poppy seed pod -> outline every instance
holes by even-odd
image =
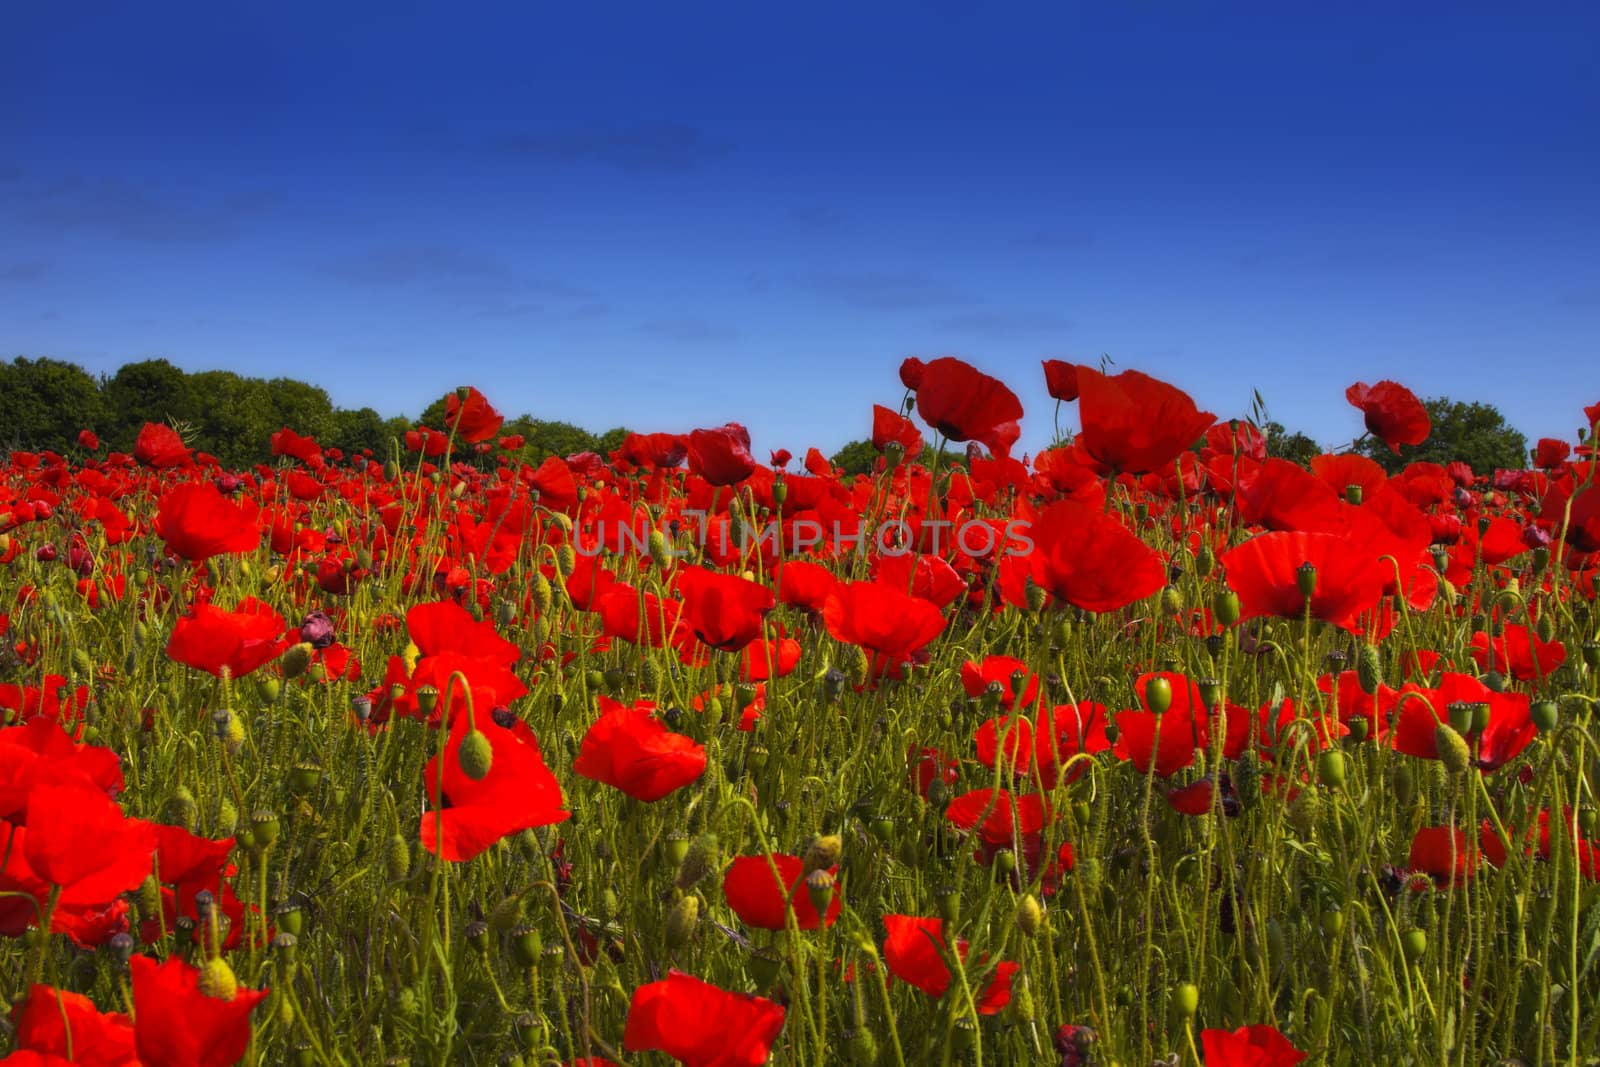
[[[1144,696],[1146,705],[1151,712],[1157,715],[1162,715],[1171,707],[1173,696],[1171,684],[1165,677],[1156,676],[1150,678],[1146,684]]]
[[[438,690],[432,686],[420,686],[416,691],[416,704],[419,712],[426,717],[431,717],[437,707],[439,698]]]
[[[1346,502],[1353,506],[1358,506],[1362,503],[1364,496],[1364,489],[1362,485],[1352,483],[1345,486],[1344,494]]]
[[[1239,620],[1241,613],[1241,603],[1237,593],[1230,590],[1224,590],[1214,595],[1212,610],[1218,624],[1224,626],[1231,626]]]
[[[1382,684],[1382,675],[1381,662],[1377,648],[1370,644],[1364,644],[1360,649],[1357,656],[1357,674],[1360,687],[1364,693],[1371,695],[1376,694]]]
[[[1198,1011],[1199,1003],[1199,988],[1193,983],[1186,982],[1180,984],[1175,988],[1173,996],[1173,1006],[1175,1011],[1181,1018],[1188,1019],[1193,1018]]]
[[[669,912],[666,922],[666,938],[669,948],[676,949],[688,943],[694,936],[697,930],[700,907],[699,897],[691,895],[680,897]]]
[[[701,835],[692,842],[684,853],[675,881],[677,888],[686,891],[714,872],[719,864],[719,844],[716,834],[707,833]]]
[[[836,877],[826,869],[818,869],[810,872],[805,878],[806,887],[812,905],[819,915],[826,914],[835,892]]]
[[[1308,601],[1315,595],[1317,583],[1317,568],[1309,562],[1303,562],[1296,571],[1296,584],[1299,591]]]

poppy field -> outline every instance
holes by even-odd
[[[1522,470],[1414,462],[1392,474],[1351,448],[1292,463],[1251,422],[1203,411],[1180,388],[1141,373],[1046,361],[1045,384],[1079,431],[1030,457],[1018,454],[1023,407],[1006,383],[948,357],[905,362],[870,415],[876,470],[847,476],[815,450],[755,457],[742,425],[628,435],[619,450],[525,461],[488,397],[469,387],[383,454],[345,454],[287,427],[271,436],[272,464],[228,471],[165,424],[146,424],[131,455],[105,451],[88,426],[70,454],[10,452],[0,487],[0,1062],[15,1067],[219,1067],[246,1064],[1041,1065],[1600,1064],[1600,812],[1594,707],[1600,700],[1600,456],[1592,446],[1600,405],[1572,410],[1573,441],[1542,440]],[[1428,439],[1428,411],[1406,386],[1388,380],[1347,390],[1350,435],[1400,449]]]

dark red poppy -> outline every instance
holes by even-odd
[[[253,598],[245,598],[232,613],[208,603],[196,604],[190,613],[177,621],[168,642],[166,654],[174,661],[221,677],[225,670],[231,678],[241,678],[282,654],[290,643],[279,638],[285,628],[284,620],[269,606]]]
[[[787,914],[792,910],[799,930],[815,930],[819,925],[830,926],[836,921],[842,906],[835,886],[825,915],[819,915],[805,884],[803,859],[797,856],[775,853],[769,855],[743,856],[734,859],[724,876],[723,889],[727,902],[745,925],[760,929],[781,930],[786,928]]]
[[[912,661],[943,631],[946,621],[941,611],[928,601],[879,582],[854,582],[841,584],[828,594],[823,610],[824,622],[829,633],[838,641],[856,645],[878,657],[875,673],[897,672],[899,665]]]
[[[1422,827],[1416,831],[1410,846],[1407,864],[1412,870],[1427,874],[1438,889],[1449,889],[1470,880],[1477,872],[1482,856],[1473,845],[1470,835],[1454,826]]]
[[[1048,394],[1058,401],[1067,402],[1076,401],[1079,397],[1078,367],[1074,364],[1058,360],[1043,360],[1042,363]]]
[[[947,960],[948,948],[941,919],[890,914],[884,916],[885,930],[884,960],[890,974],[935,998],[943,997],[950,985],[952,976]],[[977,1011],[983,1015],[995,1015],[1011,1001],[1013,977],[1019,968],[1018,963],[1003,961],[997,964],[987,985],[975,993]],[[968,947],[966,941],[957,941],[956,958],[964,961]]]
[[[890,443],[898,443],[904,449],[904,459],[909,461],[917,456],[923,448],[922,434],[911,421],[895,411],[880,405],[873,405],[872,445],[881,452],[886,451]]]
[[[1036,792],[1018,796],[1005,789],[984,788],[965,793],[951,800],[944,813],[947,820],[958,829],[977,831],[982,849],[979,855],[986,859],[1001,849],[1012,849],[1041,833],[1050,820],[1050,812],[1042,796]]]
[[[684,566],[674,576],[675,587],[683,596],[682,620],[705,645],[725,651],[739,651],[761,635],[764,619],[777,603],[772,590],[763,585],[735,575],[724,574],[698,567]]]
[[[622,1042],[628,1051],[660,1050],[688,1067],[760,1067],[768,1061],[772,1045],[783,1028],[785,1008],[758,996],[729,992],[674,969],[665,980],[642,985],[633,992]]]
[[[1299,1050],[1273,1026],[1266,1024],[1256,1024],[1229,1031],[1218,1029],[1202,1029],[1200,1036],[1206,1067],[1294,1067],[1306,1059],[1307,1054]]]
[[[1169,384],[1131,369],[1109,377],[1090,367],[1078,367],[1081,432],[1076,442],[1102,467],[1121,473],[1144,473],[1161,469],[1194,444],[1216,420],[1212,413],[1199,411],[1188,394]]]
[[[1381,440],[1397,455],[1401,445],[1419,445],[1427,438],[1431,428],[1431,421],[1425,406],[1409,389],[1391,380],[1383,380],[1374,385],[1358,382],[1346,389],[1346,400],[1363,412],[1367,431]]]
[[[135,442],[134,455],[139,462],[156,469],[185,466],[192,462],[191,453],[175,429],[165,424],[144,423]]]
[[[155,523],[156,532],[162,537],[169,552],[192,562],[200,562],[218,555],[255,551],[261,540],[261,530],[257,520],[257,508],[251,501],[235,505],[210,482],[188,482],[175,487],[161,499]]]
[[[1309,606],[1311,617],[1357,633],[1361,632],[1360,616],[1376,608],[1382,596],[1386,579],[1375,555],[1364,546],[1336,534],[1286,531],[1258,535],[1224,554],[1221,559],[1229,586],[1239,595],[1244,617],[1275,616],[1301,619]],[[1308,565],[1314,570],[1313,591],[1309,599],[1302,590],[1302,567]]]
[[[1019,437],[1023,408],[1015,394],[999,380],[981,372],[964,361],[953,357],[941,357],[926,364],[917,389],[917,411],[922,418],[951,441],[976,441],[984,445],[996,456],[1009,456],[1011,447]]]
[[[690,470],[714,486],[729,486],[741,482],[755,470],[757,464],[750,452],[750,437],[747,429],[740,424],[731,422],[721,427],[710,429],[696,429],[689,434],[686,441]]]
[[[79,431],[77,438],[79,446],[90,452],[98,451],[101,443],[99,437],[91,430],[86,428]]]
[[[1497,637],[1481,631],[1473,633],[1469,647],[1480,669],[1507,673],[1519,681],[1533,680],[1547,676],[1564,663],[1567,657],[1566,647],[1558,640],[1542,641],[1533,629],[1523,624],[1506,624]]]
[[[898,371],[900,379],[905,388],[913,391],[920,388],[927,365],[924,361],[917,357],[907,357],[902,362]]]
[[[424,767],[424,785],[435,808],[423,814],[419,831],[424,848],[448,861],[465,861],[476,857],[502,838],[522,830],[566,821],[570,813],[564,810],[561,787],[545,763],[534,735],[521,719],[513,719],[509,728],[501,726],[481,705],[475,709],[474,724],[489,742],[492,755],[487,775],[475,779],[463,769],[458,752],[469,731],[467,715],[457,714],[445,746],[441,798],[439,756],[432,757]]]
[[[705,749],[689,737],[672,733],[656,719],[653,705],[644,702],[630,708],[602,696],[599,700],[601,715],[586,732],[572,769],[581,776],[606,784],[642,801],[651,803],[698,779],[706,769]]]
[[[1540,438],[1532,452],[1533,466],[1543,469],[1553,469],[1561,466],[1570,455],[1571,447],[1566,441],[1549,438]]]
[[[468,444],[474,444],[488,440],[496,435],[504,422],[504,418],[487,400],[477,388],[468,386],[465,399],[457,392],[450,393],[446,401],[446,426],[454,431],[458,439]]]
[[[130,961],[135,1021],[135,1041],[140,1062],[147,1067],[233,1067],[245,1054],[251,1038],[250,1013],[267,996],[269,991],[240,988],[230,1000],[209,996],[200,989],[200,971],[176,956],[160,964],[146,956],[134,956]]]

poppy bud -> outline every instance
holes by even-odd
[[[1184,602],[1181,592],[1174,586],[1169,585],[1163,589],[1160,599],[1160,605],[1162,612],[1170,617],[1174,617],[1180,614],[1184,608]]]
[[[1600,810],[1593,807],[1585,807],[1579,811],[1577,819],[1579,829],[1585,837],[1592,836],[1600,826]]]
[[[1309,838],[1314,836],[1322,808],[1321,796],[1313,789],[1307,788],[1301,790],[1289,805],[1288,812],[1290,822],[1302,836]]]
[[[946,885],[935,890],[936,906],[943,921],[948,925],[956,924],[960,911],[960,889],[951,885]]]
[[[198,979],[198,987],[204,995],[224,1001],[231,1001],[237,996],[238,984],[236,976],[225,960],[217,956],[207,961],[201,969]]]
[[[669,912],[666,922],[666,939],[669,948],[676,949],[682,946],[692,939],[696,931],[699,918],[699,898],[689,894],[678,899]]]
[[[1441,723],[1436,727],[1434,742],[1440,760],[1448,771],[1454,775],[1464,774],[1471,766],[1472,757],[1468,744],[1459,732],[1450,723]]]
[[[658,568],[665,570],[671,567],[672,561],[664,533],[659,529],[651,529],[648,538],[648,553],[652,561]]]
[[[475,781],[482,781],[491,770],[493,759],[493,748],[487,737],[479,730],[472,727],[458,745],[457,758],[463,773]]]
[[[1171,706],[1173,696],[1170,682],[1163,676],[1154,676],[1147,681],[1145,689],[1145,702],[1149,710],[1156,715],[1164,714]]]
[[[394,834],[387,842],[385,848],[385,871],[390,881],[400,881],[406,878],[410,870],[410,849],[406,838],[399,834]]]
[[[838,835],[824,835],[814,838],[808,847],[804,856],[803,871],[808,874],[814,871],[833,867],[838,863],[842,852],[842,838]]]
[[[1309,562],[1303,562],[1296,571],[1296,580],[1297,588],[1303,597],[1309,600],[1315,595],[1317,576],[1317,571],[1314,565]]]
[[[139,888],[137,900],[141,915],[148,920],[153,919],[162,914],[162,900],[160,884],[153,874],[146,878]]]
[[[697,837],[685,852],[675,880],[676,886],[681,890],[686,891],[714,872],[719,864],[719,844],[716,834],[706,833]]]
[[[1225,590],[1216,594],[1213,599],[1213,616],[1221,626],[1230,626],[1237,622],[1241,614],[1241,605],[1238,595],[1230,590]]]
[[[1173,1006],[1175,1011],[1181,1018],[1188,1019],[1192,1018],[1197,1014],[1199,1003],[1199,988],[1193,983],[1186,982],[1180,984],[1175,988],[1173,996]]]
[[[1201,577],[1208,577],[1214,568],[1215,562],[1215,554],[1209,543],[1203,543],[1195,555],[1195,571]]]
[[[557,549],[556,558],[558,571],[564,576],[571,576],[576,567],[576,549],[569,543],[564,543]]]
[[[825,869],[816,869],[806,875],[805,882],[810,901],[819,915],[825,915],[833,899],[836,883],[836,877]]]
[[[1343,753],[1335,749],[1326,749],[1318,757],[1318,779],[1324,786],[1336,789],[1342,787],[1346,779],[1346,765]]]
[[[1369,695],[1376,694],[1382,683],[1382,671],[1380,658],[1377,648],[1370,644],[1364,644],[1359,651],[1357,657],[1357,673],[1359,685],[1363,692]]]
[[[1427,937],[1425,931],[1419,928],[1411,928],[1402,934],[1402,946],[1404,955],[1408,962],[1415,963],[1421,960],[1427,950]]]
[[[185,787],[180,785],[175,789],[165,805],[165,813],[168,824],[186,829],[192,829],[198,814],[195,800],[191,792]]]
[[[1344,917],[1342,911],[1336,906],[1331,906],[1321,912],[1319,921],[1325,935],[1331,939],[1337,939],[1343,931],[1344,925]]]
[[[1025,590],[1025,600],[1029,611],[1037,612],[1042,610],[1046,602],[1047,595],[1046,590],[1034,583],[1031,576],[1027,579]]]
[[[238,819],[238,812],[232,801],[225,798],[219,803],[216,825],[217,835],[224,837],[233,835],[237,827]]]
[[[1041,907],[1037,899],[1031,894],[1025,894],[1019,899],[1016,910],[1016,920],[1019,930],[1027,937],[1035,937],[1043,927],[1043,915]]]
[[[1582,660],[1592,670],[1600,669],[1600,642],[1592,641],[1586,641],[1582,646]]]
[[[300,677],[310,665],[310,657],[317,649],[310,647],[310,641],[302,641],[296,645],[292,645],[278,659],[278,664],[283,670],[283,677],[293,680]]]
[[[864,1027],[858,1027],[846,1033],[845,1038],[851,1061],[857,1067],[873,1067],[878,1061],[879,1051],[875,1039],[870,1031]]]

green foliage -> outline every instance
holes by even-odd
[[[872,472],[875,464],[881,454],[869,440],[856,440],[847,444],[831,457],[830,462],[836,467],[841,469],[848,475],[868,474]]]
[[[1269,458],[1282,458],[1306,467],[1311,459],[1322,452],[1321,447],[1313,440],[1302,432],[1291,433],[1281,424],[1275,421],[1268,421],[1263,430],[1266,440],[1266,451]]]
[[[1524,468],[1528,461],[1528,445],[1524,435],[1508,424],[1500,411],[1491,405],[1479,402],[1462,402],[1439,396],[1424,402],[1432,423],[1429,438],[1417,447],[1402,446],[1398,456],[1379,440],[1371,437],[1361,443],[1356,450],[1376,461],[1390,473],[1395,473],[1413,461],[1425,461],[1443,465],[1456,461],[1465,462],[1480,474],[1487,474],[1498,468]]]
[[[10,363],[0,363],[0,448],[47,449],[63,452],[73,443],[79,430],[105,424],[105,402],[98,382],[83,369],[73,364],[48,358],[33,360],[19,358]]]

